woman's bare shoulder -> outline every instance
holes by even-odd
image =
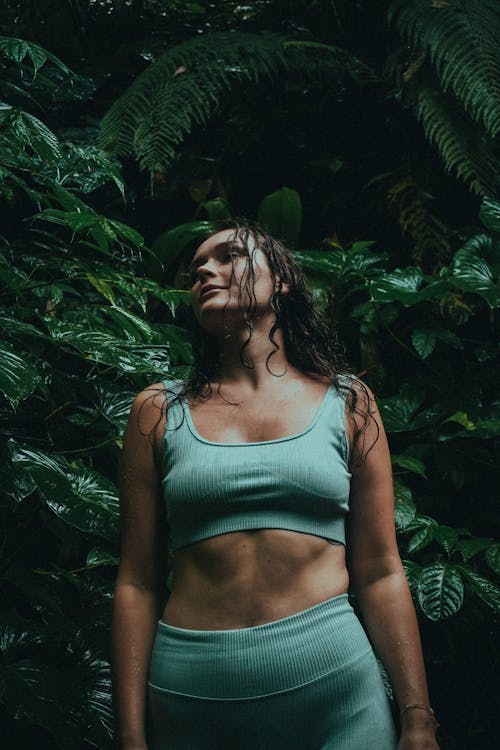
[[[149,385],[137,394],[132,404],[130,414],[130,420],[134,419],[141,432],[147,434],[154,430],[164,422],[165,416],[165,409],[167,401],[167,392],[164,384],[160,382]]]

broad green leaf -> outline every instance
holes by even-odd
[[[117,427],[123,432],[125,428],[130,409],[135,395],[132,391],[128,391],[123,389],[112,389],[101,383],[97,383],[95,387],[95,396],[93,400],[95,411],[104,417],[108,422]]]
[[[397,530],[405,530],[415,518],[416,510],[412,497],[410,489],[399,480],[394,477],[394,502],[395,522]]]
[[[202,206],[205,211],[210,222],[215,222],[230,218],[231,212],[227,203],[223,198],[216,198],[211,200],[203,202]]]
[[[151,280],[147,280],[146,287],[151,295],[165,303],[174,316],[180,304],[189,305],[190,294],[188,290],[180,289],[176,289],[162,288]]]
[[[334,174],[337,174],[342,168],[344,166],[344,162],[340,159],[336,158],[338,159],[329,160],[328,163],[328,170]]]
[[[492,418],[481,419],[477,419],[475,423],[476,429],[476,437],[495,437],[500,435],[500,418],[496,418],[492,417]]]
[[[421,476],[425,476],[425,466],[422,461],[412,456],[400,454],[391,454],[391,458],[393,465],[401,467],[409,471],[417,474]]]
[[[40,377],[36,368],[26,357],[21,357],[11,351],[3,342],[0,349],[0,389],[13,407],[17,406],[19,402],[31,395],[40,381]]]
[[[388,432],[396,432],[412,430],[412,417],[424,400],[425,394],[420,388],[404,388],[399,395],[378,399],[379,406],[385,427]]]
[[[195,221],[182,224],[166,231],[157,238],[152,245],[151,249],[153,257],[147,262],[153,279],[156,281],[162,281],[164,274],[172,268],[180,256],[187,247],[196,242],[200,243],[211,234],[216,231],[217,225],[211,221]]]
[[[11,459],[13,464],[21,467],[29,473],[49,508],[66,522],[82,531],[99,535],[115,541],[118,515],[118,506],[117,489],[110,481],[81,463],[76,461],[68,462],[63,459],[16,445],[11,442]]]
[[[463,350],[464,346],[463,341],[453,332],[449,330],[444,329],[440,330],[436,330],[436,334],[437,338],[444,342],[453,348],[459,350]]]
[[[412,334],[412,342],[414,347],[422,359],[425,359],[431,354],[435,347],[436,341],[436,333],[434,329],[424,328],[420,329],[415,329]]]
[[[30,335],[43,338],[47,338],[45,334],[33,325],[9,316],[0,315],[0,329],[5,334],[16,336]]]
[[[436,621],[445,619],[450,617],[460,610],[463,602],[464,590],[463,582],[458,568],[449,563],[436,562],[424,567],[420,575],[418,583],[418,601],[423,611],[429,619]]]
[[[406,560],[402,560],[403,568],[404,569],[410,591],[413,597],[417,599],[418,593],[418,581],[422,570],[422,566],[418,564],[413,561],[404,559]]]
[[[452,264],[452,279],[461,290],[478,293],[488,302],[491,307],[496,307],[500,305],[500,284],[498,278],[499,271],[497,262],[497,272],[493,273],[490,257],[496,258],[495,248],[492,238],[488,236],[479,235],[469,240],[455,255]]]
[[[332,248],[332,250],[318,250],[308,251],[302,250],[293,252],[293,256],[302,266],[311,270],[329,274],[333,273],[340,274],[343,270],[346,260],[346,254],[338,248]]]
[[[491,198],[484,198],[482,201],[479,214],[479,218],[486,228],[492,231],[500,233],[500,202]]]
[[[443,525],[439,525],[434,531],[434,539],[444,548],[448,555],[450,555],[456,544],[460,535],[460,531],[458,529]]]
[[[22,39],[11,37],[0,36],[0,52],[10,59],[17,63],[21,63],[27,55],[32,59],[35,75],[47,60],[49,60],[67,75],[71,72],[67,66],[57,57],[40,46],[32,42],[28,42]]]
[[[377,268],[370,272],[370,268],[385,260],[385,254],[375,253],[370,249],[375,242],[370,241],[354,243],[350,248],[345,249],[333,244],[330,250],[294,251],[293,256],[303,267],[334,277],[341,278],[345,281],[349,280],[349,288],[346,293],[351,294],[358,289],[365,288],[369,274],[377,276],[381,273]],[[353,276],[357,278],[359,286],[354,285]],[[373,301],[364,304],[373,308]]]
[[[416,531],[411,537],[408,544],[407,551],[408,554],[424,548],[430,544],[434,538],[434,531],[438,525],[435,520],[424,516],[416,516],[412,522],[408,526],[405,530],[408,531]]]
[[[87,274],[87,278],[88,280],[106,300],[112,304],[115,304],[115,298],[112,287],[106,280],[97,277],[91,274]]]
[[[416,267],[410,267],[403,269],[398,269],[386,275],[370,280],[368,285],[371,296],[374,301],[381,302],[396,301],[406,305],[412,305],[420,300],[420,295],[419,291],[423,278],[423,274],[420,268]]]
[[[142,318],[133,314],[134,313],[119,307],[115,306],[107,309],[106,311],[110,318],[114,320],[127,339],[135,343],[159,343],[159,337],[155,330]]]
[[[28,52],[29,46],[27,42],[21,39],[15,38],[0,37],[0,51],[14,62],[19,63],[23,61]]]
[[[86,566],[89,567],[109,566],[116,567],[119,562],[119,558],[107,552],[97,548],[94,548],[88,553],[86,561]]]
[[[490,538],[485,538],[476,537],[469,539],[462,539],[457,543],[456,548],[461,554],[464,562],[468,562],[475,555],[489,548],[493,540]]]
[[[457,411],[451,416],[444,420],[444,422],[455,422],[461,425],[467,430],[472,431],[476,429],[476,425],[470,420],[465,412],[461,411]]]
[[[88,359],[115,367],[125,372],[136,373],[166,374],[169,370],[169,343],[167,340],[164,345],[136,344],[100,331],[87,330],[75,324],[61,323],[56,324],[52,321],[47,321],[51,335],[55,341],[77,349]]]
[[[500,612],[500,588],[489,580],[478,574],[468,566],[460,565],[459,568],[470,590],[483,601],[498,612]]]
[[[116,234],[122,241],[126,241],[126,243],[138,248],[142,248],[144,245],[144,239],[141,234],[129,226],[116,220],[109,219],[109,225],[116,230]]]
[[[300,237],[302,222],[302,203],[299,193],[295,190],[284,186],[273,193],[265,197],[261,202],[258,209],[258,221],[270,234],[282,241],[291,248],[297,247]]]
[[[500,575],[500,543],[497,542],[490,545],[485,555],[486,562],[491,569],[499,575]]]

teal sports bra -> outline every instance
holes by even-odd
[[[349,450],[345,427],[345,397],[331,384],[321,402],[311,424],[300,433],[272,440],[248,443],[221,443],[209,441],[197,433],[186,401],[176,401],[169,407],[163,446],[162,484],[169,528],[169,552],[205,539],[230,532],[259,529],[283,529],[311,534],[345,545],[345,517],[347,513],[350,487]],[[164,381],[167,390],[176,392],[180,381]]]

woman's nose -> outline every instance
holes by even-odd
[[[214,276],[216,272],[214,266],[211,262],[207,260],[207,261],[198,267],[197,272],[200,279],[203,280],[204,277],[210,277]]]

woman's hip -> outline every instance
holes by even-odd
[[[260,697],[296,688],[336,671],[349,670],[349,665],[361,659],[374,661],[372,649],[365,633],[348,600],[347,594],[327,600],[294,615],[253,627],[233,630],[192,630],[175,627],[159,621],[150,664],[149,683],[154,688],[186,696],[217,700],[234,700]]]

